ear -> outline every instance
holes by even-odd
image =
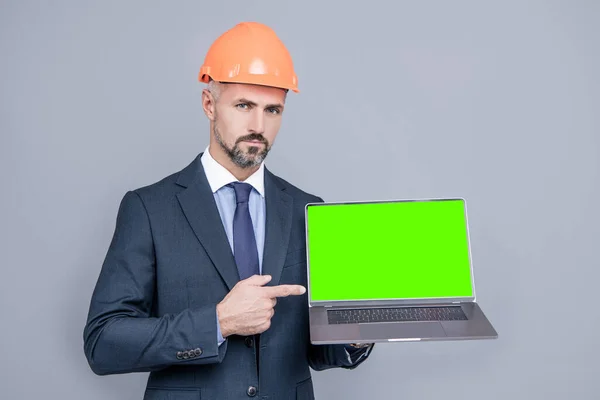
[[[203,89],[202,94],[202,105],[204,112],[210,121],[214,121],[215,117],[215,113],[216,101],[213,96],[211,92],[207,89]]]

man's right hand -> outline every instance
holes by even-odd
[[[302,285],[284,285],[264,287],[272,278],[268,275],[255,275],[238,283],[217,306],[217,315],[221,329],[221,333],[224,338],[234,334],[248,336],[262,333],[269,329],[278,297],[286,297],[292,295],[302,295],[307,291]]]

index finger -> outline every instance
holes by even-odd
[[[268,297],[272,298],[279,297],[285,297],[293,295],[300,295],[305,294],[306,290],[303,286],[299,285],[278,285],[280,286],[263,287]]]

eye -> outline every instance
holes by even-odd
[[[249,109],[249,104],[245,103],[240,103],[236,105],[236,107],[244,110]]]
[[[274,107],[270,108],[268,108],[267,111],[272,114],[276,115],[280,113],[280,110],[278,108]]]

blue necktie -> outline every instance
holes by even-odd
[[[252,187],[250,184],[239,182],[234,182],[229,185],[234,188],[236,196],[236,208],[233,221],[234,256],[238,269],[241,281],[254,275],[259,275],[259,261],[255,235],[249,210],[249,198]]]

